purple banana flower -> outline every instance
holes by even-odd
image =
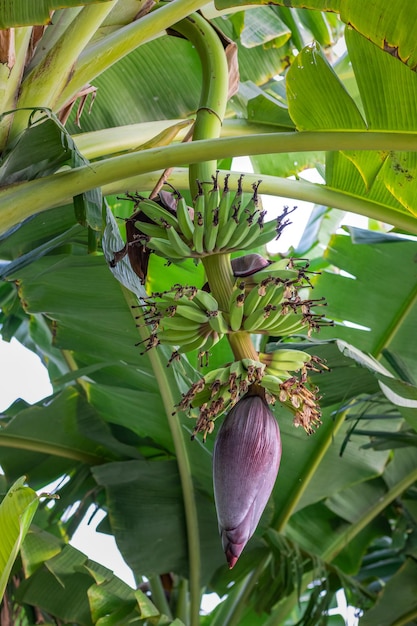
[[[254,532],[271,493],[277,476],[281,457],[281,441],[278,423],[263,397],[256,395],[247,395],[238,402],[227,415],[220,429],[215,442],[213,461],[213,471],[214,491],[217,514],[224,552],[230,569],[234,566],[246,544]]]

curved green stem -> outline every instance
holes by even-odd
[[[57,101],[58,110],[75,95],[82,87],[115,63],[141,45],[154,39],[175,23],[196,11],[206,4],[206,0],[173,0],[160,8],[116,31],[92,44],[79,58],[73,69],[71,79],[60,95]]]
[[[329,132],[280,133],[220,138],[156,148],[114,157],[92,164],[39,179],[15,184],[0,190],[0,233],[28,217],[46,209],[64,204],[69,198],[99,186],[107,185],[166,167],[174,167],[182,164],[244,155],[325,150],[394,150],[417,151],[417,135],[413,133],[354,132]],[[266,176],[262,176],[262,192],[304,200],[369,216],[417,234],[417,219],[411,215],[373,201],[321,185]],[[244,178],[244,190],[251,179],[249,175]],[[118,190],[125,191],[125,183]]]
[[[180,129],[175,139],[177,141],[182,141],[185,137],[193,120],[189,118],[188,120],[176,119],[160,120],[127,125],[86,132],[73,135],[72,137],[78,149],[87,159],[92,160],[98,158],[113,156],[119,153],[137,151],[143,147],[147,148],[154,146],[144,144],[151,143],[161,133],[175,127]],[[252,123],[242,120],[224,120],[221,130],[221,137],[232,137],[269,132],[276,132],[276,127]]]
[[[199,55],[202,68],[202,83],[199,107],[196,117],[193,134],[193,141],[211,139],[219,137],[226,108],[228,92],[228,67],[225,52],[221,41],[217,33],[208,21],[198,14],[195,14],[173,26],[173,29],[186,37],[195,47]],[[205,181],[211,181],[211,177],[215,174],[217,164],[215,160],[196,163],[191,163],[189,170],[190,184],[190,191],[194,196],[197,191],[196,180]]]
[[[200,583],[201,561],[198,518],[192,473],[184,437],[184,432],[180,424],[178,415],[175,409],[175,401],[172,391],[172,384],[168,378],[169,371],[162,361],[161,354],[158,349],[148,350],[148,355],[161,395],[174,445],[182,489],[187,532],[190,592],[190,626],[199,626],[199,613],[201,597],[201,587]],[[134,307],[137,303],[137,299],[131,291],[122,286],[123,293],[133,315]],[[146,339],[149,335],[147,328],[139,327],[139,332],[142,338]]]

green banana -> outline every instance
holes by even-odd
[[[245,367],[244,366],[242,360],[239,360],[232,362],[230,366],[229,367],[229,376],[233,375],[239,378],[244,374],[246,375]]]
[[[175,250],[170,242],[165,239],[151,237],[146,245],[149,249],[153,251],[159,256],[161,256],[169,260],[184,260],[184,255],[180,254]]]
[[[239,250],[249,250],[255,247],[258,247],[258,238],[261,232],[262,232],[260,227],[257,221],[250,225],[247,230],[245,236],[240,239],[238,243]]]
[[[215,345],[219,342],[218,341],[222,338],[222,335],[221,335],[215,331],[213,331],[207,336],[206,341],[204,347],[204,351],[207,352]]]
[[[252,282],[258,283],[262,282],[265,278],[274,278],[283,281],[292,280],[296,281],[298,278],[298,272],[293,269],[287,269],[288,259],[283,259],[271,264],[248,277]]]
[[[264,329],[265,320],[267,319],[267,312],[263,308],[259,309],[256,309],[252,314],[245,318],[243,323],[243,327],[247,332],[254,333]]]
[[[165,223],[174,228],[179,229],[178,219],[168,211],[156,203],[148,199],[144,199],[139,202],[138,207],[142,212],[156,224],[161,224]]]
[[[199,337],[198,332],[194,328],[185,330],[181,330],[168,328],[165,330],[158,330],[157,336],[161,343],[172,345],[177,345],[182,346],[194,340]]]
[[[242,205],[243,190],[242,185],[244,174],[241,174],[237,182],[237,190],[234,197],[230,207],[228,220],[234,220],[237,225],[240,220],[240,216],[244,209]]]
[[[145,222],[139,221],[135,221],[135,228],[144,234],[150,237],[154,237],[163,239],[167,239],[167,230],[165,227],[152,223]]]
[[[218,304],[216,299],[208,292],[198,289],[193,298],[193,302],[195,302],[203,311],[207,311],[212,312],[218,311]]]
[[[220,228],[219,226],[216,243],[216,250],[224,250],[229,248],[229,245],[233,238],[234,233],[238,225],[234,219],[229,218],[228,222]]]
[[[205,335],[201,335],[199,338],[192,339],[186,343],[183,343],[179,349],[180,352],[192,352],[195,350],[199,350],[202,352],[206,352],[206,346],[208,345],[209,341],[210,334],[209,333]]]
[[[167,230],[168,239],[176,252],[184,258],[192,257],[192,252],[189,246],[182,240],[180,236],[174,228],[170,227]]]
[[[227,187],[227,196],[225,196],[224,205],[228,204],[229,208],[227,217],[225,219],[225,213],[221,215],[221,227],[219,226],[216,244],[216,249],[219,250],[227,249],[236,229],[237,229],[239,222],[239,214],[241,205],[242,193],[242,183],[243,175],[241,175],[238,180],[238,187],[234,197],[233,198]],[[225,185],[227,184],[225,180]]]
[[[241,210],[238,216],[239,222],[232,239],[230,243],[235,249],[240,249],[242,241],[248,238],[248,233],[254,228],[259,230],[259,226],[256,219],[260,216],[260,211],[258,207],[259,201],[257,193],[258,184],[253,184],[254,193],[243,210]]]
[[[177,315],[170,317],[164,317],[160,320],[157,334],[159,335],[159,332],[164,332],[167,330],[173,330],[186,331],[194,334],[199,332],[200,323]]]
[[[199,336],[192,339],[187,342],[182,343],[179,348],[179,352],[190,352],[196,350],[205,351],[205,347],[207,343],[208,339],[208,335],[202,335],[204,336]]]
[[[199,186],[199,190],[194,202],[194,225],[193,242],[196,253],[200,255],[204,253],[204,235],[205,213],[205,199],[203,190],[200,183]]]
[[[281,390],[280,386],[284,381],[286,379],[281,379],[273,375],[265,374],[259,384],[263,387],[273,395],[279,397]]]
[[[244,311],[245,293],[245,285],[244,281],[240,281],[234,288],[230,297],[229,302],[229,325],[232,331],[236,331],[240,330],[242,323]]]
[[[194,229],[194,224],[191,218],[190,209],[187,205],[184,197],[180,196],[179,195],[177,205],[177,218],[180,229],[187,243],[191,243],[193,241]]]
[[[193,238],[193,242],[195,251],[198,255],[202,255],[204,252],[204,220],[202,212],[196,212],[195,215],[194,222],[195,228]]]
[[[208,322],[208,317],[198,306],[194,306],[194,302],[190,301],[186,304],[178,304],[176,310],[176,315],[181,317],[198,323],[203,324]]]
[[[219,234],[228,222],[230,208],[233,200],[232,194],[228,185],[228,181],[230,174],[227,174],[224,180],[224,186],[222,194],[220,200],[219,204],[218,223],[218,232]],[[216,239],[216,250],[218,247],[218,243]]]
[[[293,349],[288,349],[280,348],[269,353],[260,353],[259,356],[261,361],[275,368],[283,363],[307,363],[311,361],[311,355],[304,351]]]
[[[239,243],[246,237],[247,233],[251,227],[247,217],[242,215],[241,220],[235,229],[231,238],[228,244],[228,248],[231,250],[236,250],[240,249]]]
[[[249,382],[259,382],[260,377],[262,376],[265,369],[265,365],[260,360],[256,360],[249,358],[242,359],[242,364],[246,371]]]
[[[230,366],[226,366],[228,367],[224,367],[209,371],[203,376],[206,386],[210,386],[213,382],[219,380],[219,382],[223,384],[227,383],[229,378]]]
[[[210,325],[212,329],[221,335],[228,334],[229,330],[228,324],[227,324],[221,311],[217,310],[214,315],[209,315],[208,319]]]
[[[192,401],[192,406],[201,406],[204,402],[208,402],[209,400],[223,391],[223,387],[228,384],[229,374],[229,367],[223,367],[211,371],[203,377],[204,383],[204,388],[202,391],[195,395]]]
[[[278,230],[279,226],[276,218],[275,219],[264,223],[259,233],[258,237],[256,241],[257,246],[262,246],[268,243],[274,239],[278,239],[279,237]]]
[[[277,285],[273,279],[263,286],[265,287],[263,292],[264,294],[262,298],[262,307],[264,308],[269,305],[277,306],[283,300],[284,294],[284,290],[281,285]],[[258,289],[262,289],[262,284],[260,284]]]
[[[206,252],[212,252],[215,247],[219,224],[219,191],[217,179],[218,173],[213,178],[213,187],[208,196],[207,205],[205,212],[204,237],[204,248]]]
[[[244,303],[244,317],[247,318],[260,308],[262,307],[262,302],[264,291],[259,285],[254,285],[246,295]]]
[[[290,314],[288,315],[281,315],[275,322],[266,323],[263,330],[268,331],[269,334],[279,336],[288,336],[292,334],[298,333],[306,330],[306,323],[303,323],[302,320],[303,316],[300,314]]]

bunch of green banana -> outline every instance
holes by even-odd
[[[265,373],[285,380],[291,376],[290,372],[296,372],[302,370],[310,362],[312,358],[310,354],[300,350],[283,347],[268,353],[259,353],[259,360],[266,365]]]
[[[273,220],[265,224],[264,219],[266,212],[262,210],[261,202],[258,193],[260,182],[252,184],[253,192],[251,197],[247,203],[243,206],[242,175],[238,181],[238,187],[234,196],[228,186],[227,177],[225,181],[224,188],[219,202],[217,223],[213,221],[210,238],[211,250],[227,252],[250,249],[256,246],[263,246],[277,236],[278,220]]]
[[[142,316],[146,325],[150,326],[152,330],[149,347],[162,343],[178,347],[178,352],[186,352],[194,350],[205,352],[218,342],[229,329],[216,300],[210,293],[191,287],[176,285],[169,292],[155,293],[144,299],[146,306]]]
[[[170,203],[152,200],[140,196],[134,197],[138,216],[135,226],[140,233],[137,239],[147,249],[173,262],[178,262],[186,258],[198,258],[217,252],[230,252],[236,250],[243,250],[264,245],[276,237],[280,227],[279,219],[264,223],[265,213],[262,209],[258,192],[260,182],[253,184],[253,192],[249,201],[243,206],[242,175],[239,179],[236,192],[230,191],[227,175],[224,181],[224,187],[220,191],[217,172],[208,190],[208,183],[198,183],[198,192],[193,202],[193,207],[188,207],[184,198],[177,192],[173,193]]]
[[[250,333],[269,334],[279,336],[286,336],[307,330],[307,334],[323,324],[322,316],[318,316],[310,311],[311,304],[324,303],[320,300],[304,300],[298,295],[299,290],[309,285],[308,280],[305,275],[306,269],[305,265],[295,268],[292,259],[282,259],[246,276],[239,277],[235,284],[229,299],[228,317],[230,329],[234,331],[243,330]]]

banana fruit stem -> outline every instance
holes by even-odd
[[[234,278],[230,261],[230,253],[225,254],[216,254],[210,255],[202,259],[210,289],[217,301],[221,310],[227,313],[228,309],[230,296],[234,285]]]
[[[259,360],[258,352],[256,350],[253,344],[249,333],[242,331],[238,332],[230,333],[227,337],[232,350],[236,360],[241,360],[245,358],[249,358],[255,360]]]
[[[219,304],[220,309],[226,313],[228,310],[230,297],[232,292],[235,281],[230,261],[230,254],[213,254],[202,259],[211,292]],[[242,331],[231,333],[227,335],[228,340],[236,360],[241,360],[245,358],[249,358],[255,360],[259,359],[258,353],[253,344],[249,333]]]

